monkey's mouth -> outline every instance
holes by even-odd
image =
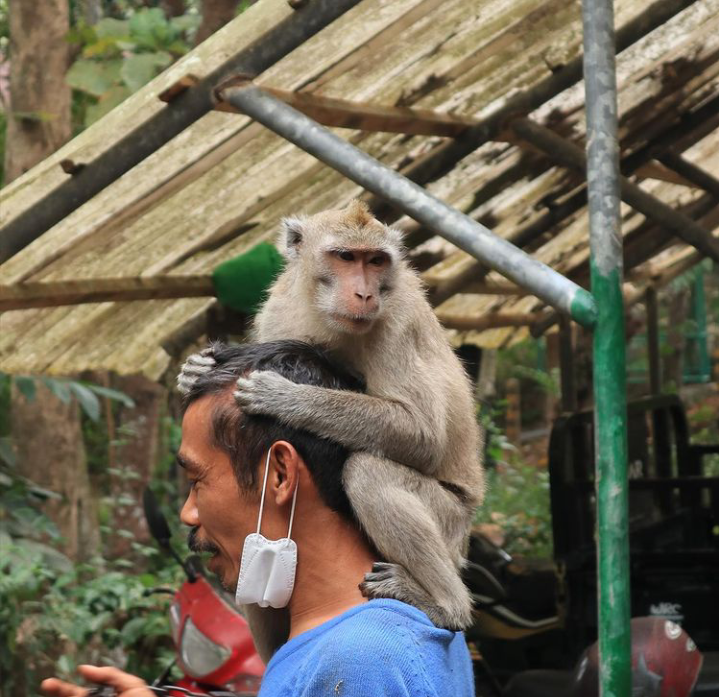
[[[333,313],[333,319],[343,327],[348,328],[353,332],[361,333],[370,329],[376,317],[374,314],[370,315],[348,314]]]

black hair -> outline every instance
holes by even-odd
[[[237,481],[243,490],[253,491],[258,489],[258,473],[257,464],[274,442],[284,439],[293,445],[305,462],[320,496],[327,506],[347,519],[353,520],[354,516],[348,499],[342,485],[342,470],[349,453],[347,449],[336,442],[284,424],[272,417],[244,414],[234,400],[220,400],[212,413],[212,434],[215,446],[229,455]],[[227,345],[218,342],[211,345],[215,366],[197,378],[184,398],[184,408],[204,395],[224,393],[233,388],[237,378],[253,371],[266,370],[276,372],[292,382],[341,390],[364,391],[364,379],[334,362],[321,348],[300,341],[285,340],[263,343]]]

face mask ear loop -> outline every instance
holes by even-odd
[[[297,492],[299,487],[299,481],[298,481],[293,495],[293,499],[290,518],[289,523],[289,527],[287,536],[290,540],[295,510],[297,496]]]
[[[264,475],[262,491],[261,496],[261,500],[258,517],[257,532],[259,535],[261,526],[261,522],[263,511],[265,498],[266,486],[268,478],[270,456],[271,454],[271,448],[267,455]],[[294,503],[293,505],[293,513],[294,511]]]

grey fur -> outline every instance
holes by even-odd
[[[212,354],[212,348],[208,347],[200,352],[190,355],[186,360],[181,369],[177,379],[177,384],[178,390],[183,397],[187,395],[190,391],[192,386],[197,378],[211,370],[215,365],[215,361]]]
[[[288,261],[254,324],[255,340],[296,339],[326,346],[343,362],[366,377],[367,395],[295,384],[272,372],[256,372],[237,380],[236,400],[247,413],[271,415],[289,424],[335,440],[354,451],[344,467],[343,482],[358,519],[383,558],[360,586],[366,597],[393,597],[420,607],[437,625],[461,630],[471,623],[472,598],[460,578],[472,517],[484,494],[481,441],[470,383],[424,295],[420,279],[404,260],[397,231],[378,222],[356,201],[347,210],[323,212],[310,218],[291,220],[291,238],[279,241]],[[328,282],[323,256],[331,245],[383,249],[393,260],[380,310],[369,331],[360,336],[343,331],[329,316],[339,308],[336,286]],[[465,493],[463,497],[452,493],[439,482],[447,482]],[[272,654],[272,647],[266,646],[260,652]]]

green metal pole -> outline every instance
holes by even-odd
[[[630,581],[629,576],[626,384],[626,366],[622,280],[622,246],[620,210],[620,184],[615,56],[613,0],[582,0],[582,7],[587,128],[587,171],[590,224],[591,282],[598,313],[594,334],[595,437],[596,467],[600,697],[631,697]]]

